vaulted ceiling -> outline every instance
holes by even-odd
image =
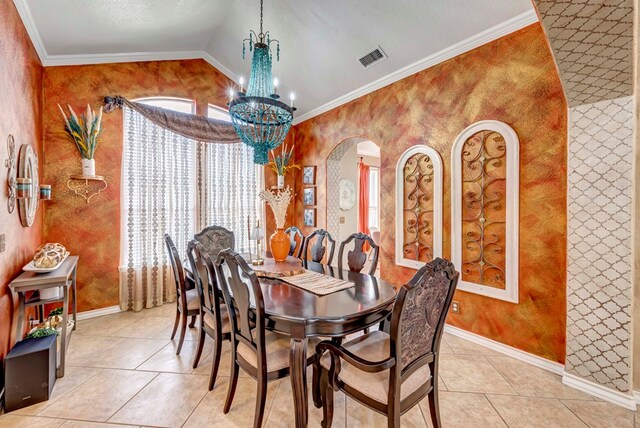
[[[531,0],[404,0],[400,1],[378,0],[266,0],[264,27],[281,43],[281,61],[274,64],[274,75],[280,79],[282,93],[296,92],[299,121],[322,112],[537,21]],[[44,65],[78,64],[163,59],[203,58],[235,80],[241,74],[248,78],[250,59],[242,61],[242,41],[252,29],[259,30],[259,2],[255,0],[112,0],[91,1],[71,0],[14,0]],[[388,58],[366,69],[357,60],[377,47],[381,47]]]

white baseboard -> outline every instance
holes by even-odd
[[[634,390],[633,392],[633,396],[635,401],[637,405],[640,405],[640,391]]]
[[[625,394],[611,389],[574,375],[569,373],[564,372],[563,375],[562,380],[564,384],[578,390],[601,399],[633,411],[636,411],[638,396],[634,390],[633,394]]]
[[[77,313],[77,320],[83,320],[102,316],[107,315],[113,314],[121,312],[120,306],[112,306],[108,307],[102,308]]]
[[[563,375],[564,371],[564,365],[509,346],[462,329],[451,325],[446,324],[444,331],[448,333],[477,344],[522,361],[551,372],[558,375]]]

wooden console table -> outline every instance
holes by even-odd
[[[16,337],[22,340],[24,327],[25,311],[26,307],[37,306],[52,303],[63,302],[60,356],[55,376],[59,378],[64,376],[66,350],[70,341],[72,331],[76,330],[77,312],[76,283],[76,274],[79,256],[69,256],[55,271],[44,273],[24,272],[10,283],[10,288],[19,296],[19,308]],[[62,287],[64,293],[61,297],[50,299],[42,299],[38,297],[26,299],[26,293],[56,287]],[[69,299],[70,287],[72,292],[72,306],[73,328],[68,332],[69,316]]]

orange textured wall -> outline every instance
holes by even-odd
[[[0,254],[0,363],[16,339],[12,321],[17,311],[17,299],[13,298],[8,283],[17,276],[21,269],[32,257],[35,250],[42,242],[42,221],[45,204],[41,203],[32,227],[26,228],[21,225],[17,209],[10,215],[7,209],[6,169],[3,161],[8,157],[7,138],[9,134],[14,135],[16,146],[16,156],[20,144],[31,144],[37,151],[40,160],[40,173],[42,173],[42,130],[41,121],[42,99],[42,67],[25,29],[11,0],[0,0],[0,164],[2,168],[0,191],[0,234],[6,234],[6,251]]]
[[[566,298],[565,294],[566,222],[566,102],[554,62],[541,26],[535,24],[402,80],[296,126],[297,159],[301,164],[318,166],[318,227],[326,227],[326,158],[334,147],[346,138],[358,136],[367,138],[381,146],[381,222],[382,240],[381,275],[397,285],[407,281],[416,271],[394,265],[395,203],[395,165],[401,154],[410,146],[426,143],[438,150],[444,160],[444,257],[450,258],[450,153],[454,140],[463,129],[476,121],[490,119],[502,121],[513,127],[520,139],[520,267],[519,278],[520,304],[514,304],[460,291],[454,297],[461,305],[461,313],[448,315],[450,324],[554,361],[563,362],[565,355]],[[302,180],[297,180],[296,216],[298,224],[302,224]]]
[[[63,124],[57,104],[69,104],[77,111],[86,108],[87,103],[98,109],[105,95],[120,95],[130,99],[154,96],[168,96],[195,100],[198,114],[206,114],[207,104],[226,106],[230,80],[203,60],[172,61],[108,64],[80,66],[47,67],[44,74],[44,96],[46,101],[43,114],[44,133],[46,144],[45,181],[53,186],[54,200],[48,207],[45,223],[46,241],[63,243],[73,254],[80,254],[78,273],[78,311],[85,311],[119,304],[118,270],[120,247],[120,186],[123,137],[121,111],[104,115],[104,132],[96,153],[96,173],[106,177],[108,189],[87,203],[67,189],[66,183],[69,176],[80,172],[80,157],[74,145],[62,134]]]

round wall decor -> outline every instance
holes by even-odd
[[[348,179],[344,178],[339,181],[339,208],[344,211],[348,211],[355,205],[356,201],[356,188],[354,183]]]
[[[30,184],[32,190],[26,193],[27,197],[21,197],[18,194],[18,207],[21,224],[25,227],[29,227],[33,224],[38,206],[39,198],[39,186],[38,163],[38,158],[31,145],[27,144],[22,144],[19,151],[17,177],[24,185]]]

